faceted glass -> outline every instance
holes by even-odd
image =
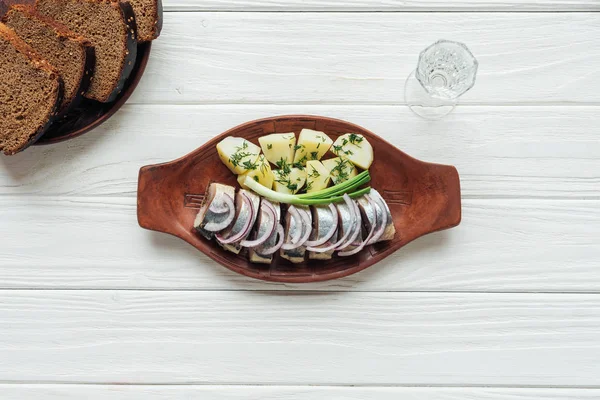
[[[474,56],[464,44],[457,42],[445,40],[439,40],[421,52],[415,74],[417,79],[425,90],[433,97],[452,100],[461,96],[474,86],[478,67],[478,63]]]

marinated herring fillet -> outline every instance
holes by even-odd
[[[344,203],[340,203],[336,205],[339,217],[338,230],[338,237],[343,238],[347,232],[351,232],[349,238],[353,237],[353,233],[357,228],[357,224],[362,228],[362,223],[360,219],[360,215],[357,216],[358,221],[353,220],[354,211],[351,211],[349,207]],[[355,240],[342,250],[349,251],[354,250],[360,243],[361,235],[360,232]]]
[[[227,198],[228,198],[232,204],[235,197],[235,189],[234,187],[217,183],[212,183],[208,188],[204,202],[194,222],[194,228],[209,240],[215,237],[215,233],[204,229],[208,224],[221,224],[228,218],[228,212],[232,212],[235,210],[229,210]]]
[[[361,214],[362,223],[364,228],[363,234],[365,231],[369,232],[373,226],[379,224],[382,219],[377,217],[377,213],[381,211],[374,205],[372,201],[369,201],[367,197],[364,196],[356,200]]]
[[[328,248],[336,242],[338,237],[338,223],[337,225],[338,218],[334,216],[329,206],[313,206],[312,208],[313,229],[310,238],[311,241],[315,241],[323,239],[327,235],[329,234],[332,229],[336,229],[333,234],[324,244],[316,247],[321,248]],[[318,260],[327,260],[332,258],[335,252],[335,248],[325,252],[317,252],[309,251],[309,259]],[[334,207],[334,210],[337,214],[337,210]]]
[[[71,106],[75,106],[83,97],[90,84],[95,62],[95,56],[94,49],[89,41],[82,37],[77,35],[55,21],[38,14],[32,6],[14,5],[3,18],[3,22],[9,27],[39,55],[45,59],[56,69],[63,80],[64,86],[63,100],[57,114],[65,114]]]
[[[35,53],[33,49],[17,36],[15,32],[3,24],[0,24],[0,148],[6,155],[11,155],[21,151],[39,139],[54,120],[55,115],[62,100],[62,93],[63,83],[57,71],[44,59]]]
[[[51,18],[64,25],[74,32],[88,39],[95,48],[96,61],[92,81],[85,97],[102,102],[110,102],[115,100],[122,89],[134,66],[137,55],[137,27],[133,10],[129,2],[113,0],[36,0],[37,11],[44,16]]]
[[[259,238],[268,233],[267,229],[271,228],[273,221],[271,221],[269,213],[264,210],[268,203],[275,209],[275,226],[279,225],[281,218],[281,207],[279,203],[270,202],[269,200],[263,199],[261,202],[261,210],[250,238],[255,239]],[[279,239],[277,229],[275,229],[266,241],[262,244],[255,248],[250,248],[249,253],[250,261],[254,263],[269,264],[273,261],[274,254],[264,254],[265,249],[269,249],[276,245]]]
[[[284,243],[290,243],[292,239],[299,236],[301,237],[306,235],[306,230],[312,231],[312,216],[309,207],[303,206],[290,206],[292,207],[296,207],[299,213],[304,213],[304,215],[308,220],[308,225],[304,224],[301,218],[294,218],[292,213],[288,212],[285,217],[285,239]],[[280,251],[281,257],[286,259],[295,264],[304,262],[306,253],[306,246],[304,244],[293,249],[287,250],[283,248]]]
[[[388,207],[375,190],[354,200],[347,198],[348,202],[327,205],[305,206],[290,205],[284,215],[280,204],[264,199],[247,190],[240,189],[236,196],[234,187],[214,183],[210,186],[204,203],[196,218],[194,225],[197,231],[209,240],[216,237],[217,241],[223,248],[238,255],[247,247],[250,262],[264,264],[273,263],[274,255],[278,250],[281,257],[295,264],[304,263],[307,251],[309,260],[330,260],[337,252],[339,256],[350,256],[363,250],[366,246],[382,241],[392,240],[395,235],[395,230]],[[285,229],[280,226],[280,221],[284,221]],[[277,232],[276,227],[282,231],[283,237]],[[276,216],[274,221],[270,215]]]
[[[234,221],[232,225],[224,231],[221,237],[217,236],[217,241],[223,248],[236,254],[240,253],[242,249],[241,242],[248,237],[257,218],[260,205],[260,197],[253,193],[244,189],[240,189],[235,198],[235,208],[236,212]],[[226,240],[237,236],[239,239],[232,243],[226,243]],[[249,202],[244,200],[249,198]]]
[[[371,189],[369,195],[373,200],[378,201],[384,207],[386,215],[385,217],[386,223],[383,233],[381,237],[378,241],[389,241],[394,239],[396,231],[391,213],[389,207],[383,198],[377,190]],[[378,214],[378,221],[383,221],[383,215],[379,216]]]

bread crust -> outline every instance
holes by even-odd
[[[137,34],[137,27],[134,13],[129,1],[109,0],[81,0],[90,3],[103,4],[107,4],[120,12],[126,33],[124,38],[123,49],[125,52],[125,56],[121,61],[119,78],[115,86],[109,94],[101,98],[91,97],[86,91],[85,97],[91,100],[98,101],[102,103],[109,103],[115,101],[122,90],[126,82],[134,68],[137,57],[137,45],[138,41]],[[36,0],[36,9],[42,1]],[[59,3],[62,0],[51,0]],[[95,79],[92,75],[91,80]],[[98,61],[96,56],[96,62]]]
[[[68,113],[69,110],[77,106],[82,100],[91,83],[91,79],[95,65],[95,50],[91,43],[85,38],[77,34],[62,24],[52,19],[38,13],[33,6],[25,5],[12,5],[1,21],[5,23],[9,20],[11,11],[20,12],[38,20],[49,28],[54,30],[57,36],[77,42],[81,46],[84,53],[84,61],[80,75],[81,77],[79,86],[74,95],[67,104],[62,105],[58,112],[58,117],[61,117]],[[63,101],[65,100],[64,95],[65,95],[63,86]]]
[[[142,38],[138,41],[142,42],[146,42],[154,40],[159,37],[162,30],[163,24],[163,9],[162,0],[156,0],[156,6],[153,21],[154,19],[154,24],[151,37],[148,39]]]
[[[111,2],[118,5],[124,18],[125,26],[127,31],[125,48],[126,50],[126,56],[123,60],[121,67],[121,75],[117,85],[105,102],[111,102],[115,100],[121,92],[135,65],[137,57],[137,26],[134,11],[129,1],[123,1],[119,2]]]
[[[57,117],[57,113],[63,98],[63,83],[62,79],[54,67],[53,67],[44,59],[34,52],[31,47],[17,36],[15,32],[10,29],[3,24],[0,24],[0,36],[9,41],[16,51],[24,55],[33,63],[34,67],[47,72],[50,79],[54,79],[55,83],[55,97],[54,104],[49,114],[45,116],[45,123],[36,130],[23,145],[14,150],[10,150],[0,147],[5,155],[14,155],[24,150],[38,140],[47,130]]]

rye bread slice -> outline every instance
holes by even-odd
[[[82,99],[90,84],[95,62],[94,49],[90,42],[70,31],[56,22],[40,15],[30,6],[14,5],[3,18],[3,22],[9,27],[14,30],[19,37],[32,47],[34,51],[48,61],[52,66],[56,68],[64,82],[64,96],[58,112],[61,115],[67,112],[71,106],[76,106]]]
[[[146,42],[154,40],[159,36],[162,29],[162,23],[163,25],[162,17],[163,13],[162,8],[162,0],[129,0],[132,6],[136,16],[138,39],[139,42]]]
[[[14,31],[0,23],[0,148],[5,154],[11,155],[21,151],[36,141],[46,130],[55,118],[58,108],[62,101],[62,80],[56,70],[45,60],[34,52],[32,48],[19,38]]]
[[[36,0],[36,8],[40,14],[53,19],[66,26],[71,30],[89,40],[95,48],[96,62],[91,84],[85,97],[102,102],[109,102],[114,101],[122,89],[134,66],[137,55],[137,29],[133,10],[130,3],[113,0]]]

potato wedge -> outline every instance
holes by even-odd
[[[287,174],[280,170],[273,170],[274,178],[273,190],[280,193],[291,194],[295,194],[299,192],[305,185],[307,177],[306,169],[292,168]]]
[[[221,161],[236,175],[244,174],[250,170],[253,170],[256,163],[261,152],[261,148],[242,138],[232,137],[227,137],[220,142],[216,147]]]
[[[256,163],[256,168],[238,176],[238,182],[242,188],[249,190],[250,189],[243,184],[247,176],[248,177],[252,178],[263,186],[269,189],[272,189],[274,180],[274,176],[270,165],[265,156],[261,154],[258,159]]]
[[[291,164],[293,162],[296,143],[296,137],[294,133],[272,134],[260,137],[258,140],[266,159],[274,165],[278,165],[283,159],[287,163]]]
[[[343,157],[337,157],[331,159],[323,160],[322,163],[326,169],[330,173],[331,179],[334,185],[341,183],[353,178],[359,174],[355,166],[347,158]]]
[[[369,169],[374,159],[373,149],[370,143],[360,134],[349,133],[339,137],[335,142],[331,148],[331,151],[338,156],[342,156],[347,158],[356,166],[365,170]]]
[[[330,181],[330,172],[320,161],[312,160],[307,162],[306,170],[307,176],[307,187],[306,189],[307,193],[312,193],[317,192],[324,189],[329,185]]]
[[[334,141],[325,134],[325,133],[308,129],[303,129],[298,139],[298,143],[295,147],[294,164],[302,166],[306,165],[307,161],[314,160],[319,160],[327,153]]]

